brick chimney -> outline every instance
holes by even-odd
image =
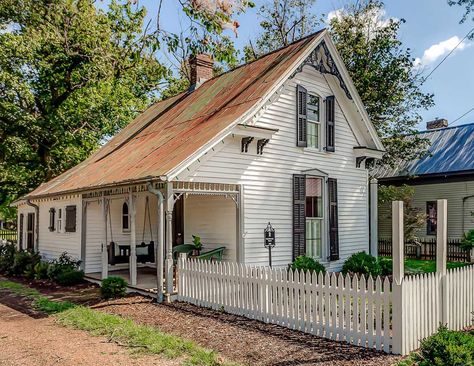
[[[437,119],[427,122],[426,125],[427,130],[431,130],[436,129],[448,127],[448,122],[446,119],[442,118],[437,118]]]
[[[189,59],[190,73],[190,89],[194,89],[198,88],[201,84],[207,80],[211,79],[213,76],[213,60],[209,55],[205,54],[197,54],[199,55],[193,56]]]

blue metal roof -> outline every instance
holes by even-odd
[[[402,161],[394,169],[383,169],[376,174],[380,178],[415,176],[434,174],[448,174],[467,171],[474,170],[474,123],[420,132],[419,137],[428,139],[430,142],[430,146],[426,155],[422,158],[409,161]],[[406,138],[412,138],[411,135]]]

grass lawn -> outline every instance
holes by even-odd
[[[434,272],[436,271],[436,261],[432,260],[405,259],[405,274],[414,274]],[[466,263],[458,262],[447,262],[447,268],[450,269],[461,267],[467,265]],[[392,258],[386,258],[391,259]]]
[[[53,314],[59,324],[77,329],[85,330],[96,336],[105,336],[109,341],[113,341],[126,346],[135,351],[166,356],[171,359],[182,358],[185,365],[214,366],[229,366],[236,364],[219,361],[217,354],[213,351],[201,347],[192,341],[186,340],[180,337],[162,332],[151,326],[137,324],[132,320],[105,313],[65,301],[54,301],[40,294],[37,290],[12,281],[0,280],[0,289],[5,289],[15,294],[29,298],[33,300],[33,305],[36,309],[49,314]]]

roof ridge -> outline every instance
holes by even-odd
[[[226,71],[207,80],[202,84],[204,84],[210,81],[232,72],[243,67],[247,66],[275,53],[281,51],[298,43],[301,42],[305,41],[311,38],[315,37],[327,29],[323,28],[318,31],[312,33],[306,36],[292,42],[285,46],[283,46],[274,50],[259,56],[255,59],[246,63],[244,63]],[[198,89],[196,89],[191,92],[193,92]]]

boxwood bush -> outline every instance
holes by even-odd
[[[443,326],[439,328],[437,333],[423,340],[421,343],[420,351],[415,355],[416,364],[420,366],[442,366],[446,365],[453,366],[474,366],[474,335],[458,331],[451,331]]]
[[[313,272],[325,274],[326,270],[324,266],[316,260],[310,257],[306,256],[302,255],[304,256],[298,256],[289,266],[290,269],[294,271],[295,270],[304,271],[304,272],[308,271],[312,273]]]
[[[355,274],[368,276],[371,275],[374,277],[381,275],[382,271],[379,263],[377,260],[377,258],[365,252],[359,252],[350,256],[344,263],[342,268],[342,272],[344,275],[348,274]]]
[[[101,295],[104,299],[124,297],[126,293],[127,283],[123,278],[115,276],[110,276],[102,281],[101,288]]]

